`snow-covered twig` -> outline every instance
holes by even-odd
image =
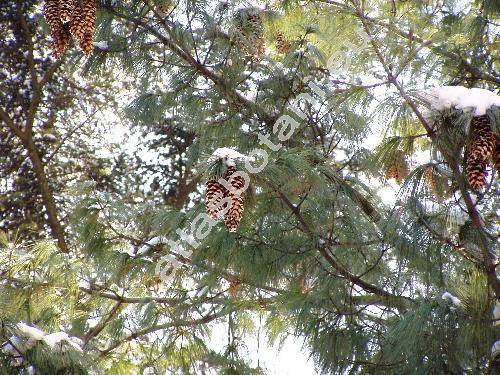
[[[23,322],[20,322],[14,326],[14,335],[6,342],[0,346],[2,352],[12,358],[12,364],[16,366],[21,365],[24,360],[22,357],[24,356],[25,352],[35,346],[37,342],[41,341],[48,345],[53,350],[57,349],[62,350],[63,348],[63,344],[67,344],[77,351],[82,352],[83,341],[76,337],[70,337],[66,332],[57,332],[48,334],[39,328],[31,326]]]
[[[106,50],[110,47],[109,46],[107,41],[101,41],[99,42],[94,42],[93,45],[97,48],[101,50]]]
[[[448,292],[444,292],[441,297],[445,300],[449,300],[453,305],[453,308],[459,307],[461,303],[460,299],[454,296],[450,293]]]
[[[425,90],[419,93],[422,99],[429,102],[433,110],[440,111],[447,109],[461,109],[466,111],[471,110],[474,116],[478,116],[485,115],[487,110],[493,106],[500,106],[500,96],[489,90],[478,88],[471,88],[471,89],[461,86],[441,86]]]
[[[212,155],[208,160],[209,165],[219,159],[223,159],[227,166],[235,166],[235,163],[237,160],[242,161],[253,161],[254,159],[247,156],[231,148],[223,147],[224,148],[219,148],[215,150]]]
[[[160,244],[164,244],[168,242],[167,241],[166,237],[162,236],[156,236],[144,243],[144,245],[139,248],[136,254],[136,256],[138,256],[148,252],[151,248]]]

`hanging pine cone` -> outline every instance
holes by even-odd
[[[291,43],[287,40],[282,32],[278,32],[276,38],[276,48],[277,52],[283,54],[287,54],[290,52],[291,48]]]
[[[74,7],[73,19],[71,23],[70,24],[70,29],[71,33],[76,40],[81,41],[83,38],[86,31],[86,27],[84,21],[83,10],[79,3]]]
[[[231,198],[231,205],[229,209],[224,218],[224,222],[226,227],[228,228],[229,232],[235,232],[238,227],[243,215],[245,198],[243,192],[239,195],[229,191],[228,194]],[[245,182],[242,176],[234,176],[232,179],[231,176],[236,172],[236,168],[233,166],[229,166],[224,176],[224,179],[229,182],[234,189],[238,190],[244,187]]]
[[[438,201],[442,201],[442,197],[438,192],[436,181],[435,177],[434,168],[433,166],[427,166],[425,170],[424,175],[424,179],[433,195],[437,198]]]
[[[62,27],[62,22],[59,16],[59,0],[46,0],[43,13],[46,21],[49,26],[52,30],[57,30]]]
[[[446,199],[450,197],[450,190],[446,178],[439,174],[437,168],[431,165],[425,168],[423,177],[430,191],[439,203]]]
[[[487,163],[486,161],[469,157],[467,161],[466,171],[469,183],[471,187],[475,190],[481,190],[486,184],[486,179],[487,173],[486,169]]]
[[[235,17],[235,31],[234,40],[236,43],[247,57],[251,57],[254,62],[260,62],[264,55],[265,51],[264,28],[260,10],[256,8],[247,8],[239,10]]]
[[[82,10],[82,22],[85,28],[86,32],[93,36],[95,30],[96,10],[96,5],[95,0],[85,0],[83,1]]]
[[[409,167],[406,158],[405,154],[400,150],[396,150],[393,154],[388,164],[386,172],[386,178],[391,180],[391,178],[395,179],[396,183],[400,185],[403,181],[403,180],[407,178],[409,174]]]
[[[75,17],[75,22],[74,31],[73,35],[79,40],[79,45],[83,52],[87,55],[91,54],[93,50],[93,36],[95,29],[96,11],[96,7],[95,0],[84,0],[81,8],[79,12],[78,18]]]
[[[207,214],[214,220],[216,220],[219,218],[220,212],[224,207],[216,207],[221,202],[223,198],[227,196],[227,189],[216,180],[209,180],[206,185],[205,201],[206,209]]]
[[[469,146],[469,153],[470,157],[480,160],[485,160],[489,159],[492,154],[494,147],[494,142],[495,142],[491,126],[489,119],[486,115],[479,116],[473,117],[471,125],[471,138]]]
[[[57,58],[61,57],[68,47],[71,40],[71,35],[78,40],[82,51],[88,55],[93,51],[93,36],[95,27],[96,11],[96,5],[95,0],[84,0],[80,6],[80,1],[76,0],[46,0],[44,8],[44,15],[48,25],[51,27],[54,44],[54,53]]]
[[[58,29],[53,30],[52,34],[54,55],[58,60],[61,56],[65,53],[69,46],[71,41],[71,35],[67,26],[68,25],[64,25]]]
[[[93,49],[93,36],[89,32],[85,32],[85,33],[81,40],[79,44],[81,49],[86,55],[90,55],[92,53]]]
[[[79,4],[77,0],[59,0],[59,16],[62,22],[65,23],[72,21],[75,14],[75,10],[78,5],[79,7]]]

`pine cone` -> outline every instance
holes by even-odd
[[[486,161],[469,157],[467,161],[466,171],[469,183],[471,187],[475,190],[481,190],[486,184],[486,179],[487,173],[486,169],[487,163]]]
[[[436,182],[434,173],[434,169],[433,166],[427,166],[425,170],[424,175],[424,179],[433,195],[439,198],[437,194]]]
[[[450,190],[445,177],[441,176],[437,171],[434,166],[427,166],[424,173],[424,178],[431,192],[439,203],[446,199],[450,197]]]
[[[86,55],[90,55],[92,53],[93,49],[93,35],[86,31],[79,43],[81,49]]]
[[[219,216],[219,212],[225,207],[217,207],[217,206],[227,194],[227,190],[220,183],[215,180],[209,180],[206,185],[205,201],[206,209],[207,214],[214,220],[217,220]]]
[[[228,194],[231,198],[231,205],[229,209],[224,218],[224,222],[230,233],[231,232],[235,232],[238,227],[243,215],[245,198],[243,192],[239,195],[229,191]],[[238,175],[231,178],[232,175],[236,172],[236,168],[233,166],[229,166],[223,178],[230,183],[233,188],[238,190],[244,187],[245,182],[243,177]]]
[[[62,23],[59,14],[59,0],[46,0],[43,13],[46,21],[49,26],[52,30],[57,30],[62,27]]]
[[[53,44],[54,56],[58,59],[65,53],[69,46],[71,41],[71,35],[68,28],[64,24],[62,28],[56,29],[52,31]]]
[[[487,160],[492,154],[494,147],[495,141],[489,119],[485,114],[481,116],[473,117],[471,125],[471,138],[469,146],[469,153],[470,157],[480,160]]]
[[[287,54],[290,52],[291,48],[291,43],[287,40],[282,32],[278,32],[278,33],[276,37],[276,46],[277,52],[283,54]]]
[[[264,26],[259,10],[252,8],[241,10],[237,15],[235,20],[236,24],[236,33],[234,37],[235,42],[236,42],[247,57],[251,57],[254,62],[258,62],[261,61],[265,53]]]
[[[64,23],[66,23],[72,21],[75,13],[75,10],[79,4],[77,0],[59,0],[59,12],[60,20]]]
[[[93,36],[95,30],[96,10],[96,5],[95,0],[85,0],[83,1],[82,12],[82,21],[86,31]]]
[[[70,30],[73,37],[79,41],[83,40],[84,39],[84,35],[86,31],[86,27],[84,21],[83,10],[79,3],[74,7],[73,15],[73,19],[71,23],[70,24]]]
[[[389,179],[394,178],[397,184],[402,184],[403,180],[407,178],[409,174],[409,167],[406,158],[405,154],[400,150],[396,150],[392,156],[392,160],[389,163],[386,172],[386,178]]]

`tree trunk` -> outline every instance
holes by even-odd
[[[50,225],[53,237],[57,240],[60,250],[66,253],[68,252],[68,248],[65,237],[64,230],[57,216],[57,211],[54,199],[45,171],[43,163],[39,156],[38,151],[31,137],[27,136],[23,141],[26,148],[39,184],[39,187],[42,195],[42,199],[48,215],[49,225]]]

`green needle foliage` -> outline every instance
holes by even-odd
[[[259,12],[266,49],[262,61],[243,54],[235,29],[248,7],[245,1],[98,0],[94,53],[86,58],[73,46],[59,62],[50,55],[50,34],[42,15],[43,1],[25,0],[0,4],[0,374],[260,374],[281,372],[261,362],[249,339],[278,347],[291,337],[310,359],[317,374],[494,374],[500,365],[492,349],[500,334],[492,312],[500,297],[498,271],[498,176],[491,162],[484,190],[475,192],[468,184],[466,172],[471,110],[434,110],[421,90],[436,85],[459,85],[496,91],[500,82],[494,36],[499,21],[496,1],[270,1]],[[247,156],[254,148],[266,149],[268,162],[259,173],[250,174],[243,217],[235,234],[228,231],[220,220],[203,239],[190,240],[196,216],[205,211],[205,181],[222,176],[227,168],[222,161],[210,159],[215,150],[228,146]],[[51,347],[45,339],[25,336],[20,321],[45,333],[66,333],[68,338]],[[169,284],[160,279],[155,266],[169,254],[180,264]],[[289,139],[279,140],[274,124],[283,114],[293,117],[298,123]],[[493,106],[486,111],[494,133],[500,131],[500,108]],[[288,43],[286,50],[277,47],[278,36]],[[270,149],[261,139],[265,134],[276,147]],[[167,241],[179,241],[181,249],[172,249]],[[244,161],[237,160],[237,170],[245,170]]]

